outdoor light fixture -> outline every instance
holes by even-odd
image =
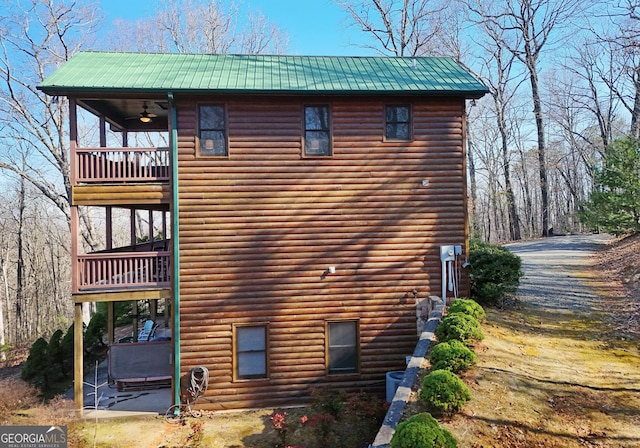
[[[139,120],[144,123],[148,123],[152,121],[152,119],[157,116],[154,114],[152,114],[147,111],[147,104],[146,101],[143,105],[143,111],[139,116]]]
[[[152,119],[148,112],[147,113],[146,108],[140,115],[139,120],[144,123],[148,123],[152,121]]]

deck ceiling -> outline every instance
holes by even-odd
[[[137,132],[154,131],[168,131],[168,125],[169,105],[167,100],[135,98],[100,98],[78,99],[78,104],[83,108],[98,116],[103,115],[114,131],[120,131],[124,130]],[[140,115],[143,111],[146,104],[148,114],[155,115],[150,123],[144,123],[140,121]]]

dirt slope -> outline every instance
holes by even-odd
[[[607,307],[611,312],[608,316],[613,327],[617,330],[622,332],[640,336],[640,234],[611,241],[608,245],[594,255],[592,272],[594,276],[600,280],[600,287],[598,291],[607,298]]]

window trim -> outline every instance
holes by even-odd
[[[229,133],[228,110],[227,103],[212,103],[204,102],[196,104],[196,143],[195,147],[196,151],[196,156],[200,158],[228,158],[230,153],[229,148]],[[224,134],[225,150],[226,154],[222,155],[214,154],[203,154],[201,148],[201,131],[219,131],[222,129],[201,129],[201,115],[200,113],[201,107],[220,107],[223,109],[224,119]]]
[[[412,105],[407,103],[403,104],[399,103],[390,103],[388,104],[384,104],[383,111],[383,141],[396,142],[409,142],[413,141],[413,124],[414,118],[413,114]],[[390,123],[406,123],[401,121],[391,122],[387,121],[387,107],[407,107],[409,114],[408,127],[408,131],[409,135],[407,139],[401,138],[391,138],[387,136],[387,125]]]
[[[261,323],[253,323],[233,324],[232,327],[232,374],[233,382],[256,381],[262,381],[270,379],[270,354],[269,325],[266,321]],[[265,371],[263,376],[251,376],[239,375],[238,370],[240,366],[239,360],[238,341],[238,331],[247,328],[262,328],[264,331],[264,351]],[[247,353],[250,351],[242,352],[243,353]]]
[[[330,104],[326,103],[320,104],[321,103],[302,104],[302,136],[301,147],[302,157],[315,159],[330,158],[334,156],[333,127],[332,109]],[[325,131],[328,133],[329,145],[329,154],[308,154],[306,148],[306,143],[307,139],[306,136],[308,131],[318,131],[316,130],[308,130],[306,126],[306,110],[311,107],[326,107],[328,112],[328,129]]]
[[[359,375],[361,368],[360,362],[361,358],[360,327],[360,319],[335,319],[325,321],[325,354],[326,374],[330,376],[343,375]],[[353,323],[355,326],[355,370],[340,370],[338,371],[332,370],[330,366],[331,362],[330,352],[332,347],[330,345],[330,328],[331,324],[338,324],[341,323]]]

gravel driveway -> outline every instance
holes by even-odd
[[[606,235],[572,235],[548,238],[505,245],[511,252],[521,257],[524,276],[521,280],[517,295],[519,299],[532,305],[544,307],[551,310],[564,311],[578,311],[588,313],[600,308],[600,299],[580,277],[584,272],[590,255],[594,253],[611,238]]]
[[[458,446],[470,448],[640,448],[640,354],[636,340],[612,333],[606,320],[610,299],[598,296],[591,286],[598,284],[598,289],[607,283],[591,269],[589,257],[609,239],[603,235],[578,235],[556,237],[510,244],[505,247],[522,258],[524,274],[517,295],[519,302],[502,309],[488,308],[483,328],[485,339],[476,347],[479,359],[477,366],[464,377],[474,398],[446,424],[458,440]]]

